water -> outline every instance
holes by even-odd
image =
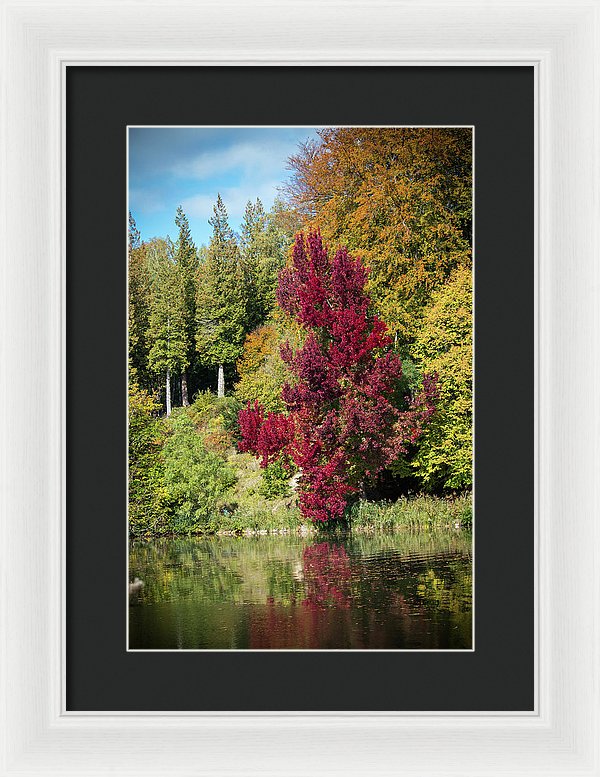
[[[460,531],[439,534],[403,532],[367,535],[358,534],[332,539],[287,535],[283,536],[182,538],[131,543],[129,577],[144,580],[144,587],[130,596],[129,631],[130,649],[471,649],[472,585],[471,534]]]

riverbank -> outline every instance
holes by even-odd
[[[360,500],[349,508],[346,522],[335,526],[308,524],[302,520],[298,508],[290,504],[290,500],[278,500],[268,507],[256,508],[242,508],[213,515],[201,526],[196,525],[191,531],[186,523],[178,526],[177,520],[171,521],[169,528],[144,534],[148,538],[162,536],[200,536],[207,535],[240,536],[279,535],[293,534],[306,535],[331,533],[335,531],[349,531],[363,533],[404,529],[419,529],[434,530],[472,528],[472,503],[470,495],[447,498],[443,498],[426,495],[415,495],[401,498],[393,502]]]

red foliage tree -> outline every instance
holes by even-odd
[[[436,376],[425,376],[422,392],[410,399],[406,410],[399,410],[396,394],[402,372],[400,358],[389,350],[391,343],[384,322],[369,312],[370,300],[365,291],[367,272],[360,259],[351,257],[345,248],[340,248],[331,260],[318,232],[310,232],[306,238],[301,233],[296,237],[292,264],[280,272],[277,296],[279,306],[302,325],[307,333],[303,346],[294,353],[288,343],[282,347],[281,355],[296,380],[283,386],[282,397],[288,410],[287,414],[265,413],[257,403],[240,412],[241,449],[260,456],[262,467],[279,458],[293,462],[300,472],[299,499],[302,516],[317,522],[340,518],[351,495],[361,490],[365,482],[373,478],[421,435],[425,423],[434,411]]]

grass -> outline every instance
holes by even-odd
[[[455,497],[443,498],[426,495],[417,495],[409,497],[401,497],[395,502],[377,502],[361,501],[351,506],[348,511],[349,523],[352,530],[367,531],[380,531],[404,528],[426,528],[430,529],[445,528],[472,527],[472,505],[470,495]]]
[[[237,506],[231,515],[219,516],[219,533],[273,533],[330,531],[332,527],[316,527],[303,522],[298,509],[296,496],[278,497],[267,497],[261,494],[262,471],[256,458],[248,454],[235,453],[228,456],[228,463],[236,470],[237,478],[233,500]],[[362,500],[349,507],[347,512],[348,528],[357,531],[381,531],[405,528],[422,529],[469,528],[472,523],[472,509],[471,494],[461,496],[441,497],[426,495],[414,495],[402,497],[395,501],[382,501],[374,502]]]
[[[290,503],[290,499],[270,500],[256,495],[256,499],[239,505],[230,512],[225,511],[212,517],[203,530],[195,530],[194,534],[243,535],[312,533],[329,533],[341,530],[363,533],[392,531],[402,529],[435,531],[451,528],[470,528],[472,523],[471,499],[469,495],[448,498],[420,495],[399,498],[396,502],[377,502],[361,501],[351,506],[348,511],[348,524],[343,524],[315,526],[302,521],[298,508]]]

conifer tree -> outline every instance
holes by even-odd
[[[196,344],[200,362],[207,366],[216,366],[218,370],[218,396],[224,396],[224,366],[234,364],[242,353],[244,340],[247,329],[247,294],[245,273],[236,241],[228,222],[227,213],[220,194],[214,209],[214,215],[209,221],[214,230],[205,258],[199,270],[196,303],[196,319],[197,323]]]
[[[149,365],[154,372],[165,377],[165,397],[167,416],[171,414],[171,375],[183,372],[189,365],[187,344],[186,315],[182,282],[177,267],[169,257],[160,265],[154,286],[149,323],[149,337],[152,344],[149,353]]]
[[[185,321],[187,356],[188,364],[191,364],[194,356],[195,348],[196,304],[196,289],[197,255],[195,246],[192,240],[188,220],[181,206],[177,210],[175,222],[179,230],[179,236],[175,246],[174,259],[180,277],[183,294]],[[181,388],[182,402],[184,406],[189,406],[188,387],[188,373],[186,367],[181,374]]]
[[[141,237],[133,216],[129,213],[128,255],[129,275],[128,300],[129,346],[129,370],[130,380],[149,389],[148,358],[148,344],[147,335],[151,288],[146,265],[146,245],[141,243]]]
[[[248,329],[252,330],[264,323],[275,304],[275,294],[278,272],[283,267],[287,240],[282,232],[268,216],[261,201],[258,197],[255,202],[248,201],[241,227],[241,249],[247,280],[249,306],[248,307]]]

